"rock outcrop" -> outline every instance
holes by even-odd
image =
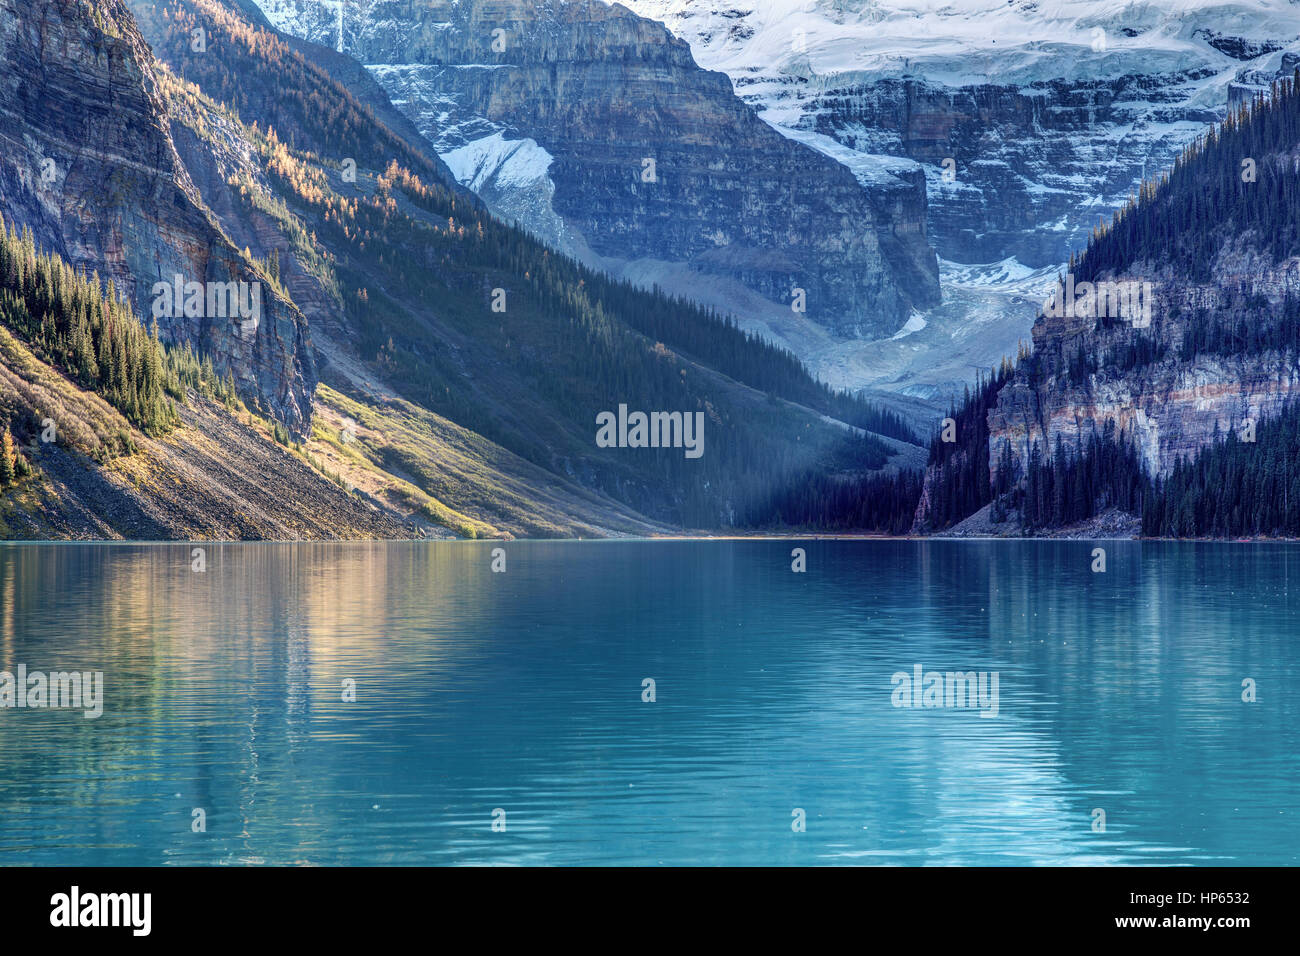
[[[1300,389],[1300,367],[1294,354],[1198,355],[1188,361],[1180,353],[1185,331],[1198,313],[1232,314],[1240,303],[1250,303],[1251,313],[1280,311],[1286,298],[1300,296],[1300,258],[1270,264],[1248,250],[1237,248],[1222,253],[1211,282],[1190,283],[1171,269],[1134,269],[1116,279],[1151,282],[1155,295],[1149,329],[1120,323],[1097,330],[1093,318],[1040,317],[1033,329],[1035,363],[1025,363],[999,393],[996,407],[988,414],[990,472],[996,471],[1006,446],[1018,474],[1022,474],[1034,444],[1045,458],[1060,441],[1071,452],[1110,424],[1134,440],[1145,470],[1153,476],[1167,475],[1180,458],[1188,459],[1218,436],[1275,417]],[[1141,335],[1152,355],[1164,351],[1163,360],[1139,363],[1130,371],[1114,359]],[[1070,364],[1082,351],[1099,367],[1086,373],[1071,373]]]

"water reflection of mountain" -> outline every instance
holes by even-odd
[[[788,862],[1074,862],[1286,860],[1297,799],[1286,756],[1294,751],[1295,705],[1284,689],[1297,675],[1290,582],[1300,555],[1289,547],[1107,542],[1107,573],[1091,573],[1091,542],[685,542],[507,543],[508,572],[490,572],[492,544],[206,545],[206,573],[192,573],[190,545],[0,545],[0,664],[105,670],[106,708],[99,721],[66,712],[0,712],[0,862]],[[927,669],[1000,672],[999,715],[892,708],[890,675],[919,663]],[[508,839],[490,830],[492,808],[508,809]],[[1257,679],[1259,703],[1240,702],[1240,680]],[[791,811],[804,808],[809,830],[792,841]],[[192,808],[206,808],[208,833],[190,833]],[[1092,807],[1107,809],[1108,833],[1090,831]],[[789,551],[807,549],[808,572],[792,573]],[[656,702],[641,701],[643,678],[656,679]],[[343,679],[356,680],[356,702],[342,701]]]

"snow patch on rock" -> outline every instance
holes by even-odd
[[[902,328],[891,337],[891,340],[898,340],[904,338],[913,333],[923,330],[927,325],[927,321],[918,314],[913,314],[907,321]]]
[[[548,170],[553,160],[553,156],[532,139],[508,140],[502,132],[497,132],[440,155],[460,183],[475,192],[479,192],[490,182],[503,189],[535,187],[539,180],[549,180]]]

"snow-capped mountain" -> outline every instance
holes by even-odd
[[[969,263],[993,262],[1012,256],[1034,268],[1061,262],[1085,241],[1089,228],[1124,202],[1139,181],[1165,168],[1185,145],[1225,114],[1230,100],[1262,90],[1300,38],[1300,6],[1290,0],[1058,0],[625,0],[627,7],[664,23],[689,45],[701,66],[728,72],[738,93],[778,129],[839,159],[846,148],[860,154],[908,157],[924,165],[929,186],[930,234],[942,258]]]
[[[732,312],[746,291],[800,321],[845,337],[891,334],[916,310],[939,302],[937,261],[925,234],[925,183],[919,165],[900,157],[841,162],[775,131],[735,96],[726,75],[699,69],[686,45],[660,24],[599,0],[420,0],[256,0],[268,19],[280,30],[342,51],[361,61],[452,168],[500,217],[519,223],[554,246],[609,271],[691,295]]]
[[[414,34],[401,0],[256,0],[277,27],[361,56],[395,101],[436,144],[449,163],[501,215],[518,220],[553,245],[634,281],[658,285],[737,314],[742,323],[795,350],[821,377],[839,386],[884,388],[939,402],[1024,342],[1056,268],[1085,243],[1089,230],[1236,102],[1265,90],[1273,77],[1292,68],[1300,42],[1300,6],[1286,0],[1118,2],[1114,0],[630,0],[616,6],[664,23],[704,69],[726,72],[737,95],[777,132],[845,166],[890,215],[893,234],[924,235],[943,259],[942,301],[890,316],[848,340],[773,299],[739,270],[705,275],[675,255],[601,245],[600,225],[623,229],[622,243],[650,229],[594,199],[586,183],[571,201],[573,160],[588,147],[537,121],[545,100],[516,98],[520,86],[536,90],[539,78],[507,80],[509,68],[481,56],[449,56],[445,33],[456,30],[451,13]],[[561,39],[542,17],[529,33],[549,72],[581,54],[588,62],[580,85],[567,73],[567,89],[597,101],[616,91],[627,109],[661,108],[684,73],[657,87],[627,83],[627,58],[647,56],[648,50],[597,37],[610,23]],[[591,5],[553,1],[531,5],[554,20],[559,9]],[[485,7],[484,18],[508,21],[515,3]],[[770,202],[779,189],[751,191],[753,202]],[[480,19],[482,49],[490,51],[491,25]],[[715,124],[718,117],[696,112],[692,124]]]

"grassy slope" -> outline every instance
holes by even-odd
[[[609,533],[644,535],[664,530],[615,501],[566,482],[460,426],[402,399],[360,401],[324,385],[318,387],[314,436],[306,448],[329,468],[397,510],[418,513],[465,536],[598,536]]]
[[[157,440],[137,430],[99,396],[80,390],[62,374],[41,362],[7,330],[0,327],[0,418],[38,422],[48,417],[56,423],[56,442],[24,446],[23,451],[38,473],[0,497],[0,538],[250,539],[404,537],[420,534],[417,528],[343,488],[315,470],[302,456],[272,441],[266,424],[241,411],[234,413],[192,394],[180,409],[181,425]]]

